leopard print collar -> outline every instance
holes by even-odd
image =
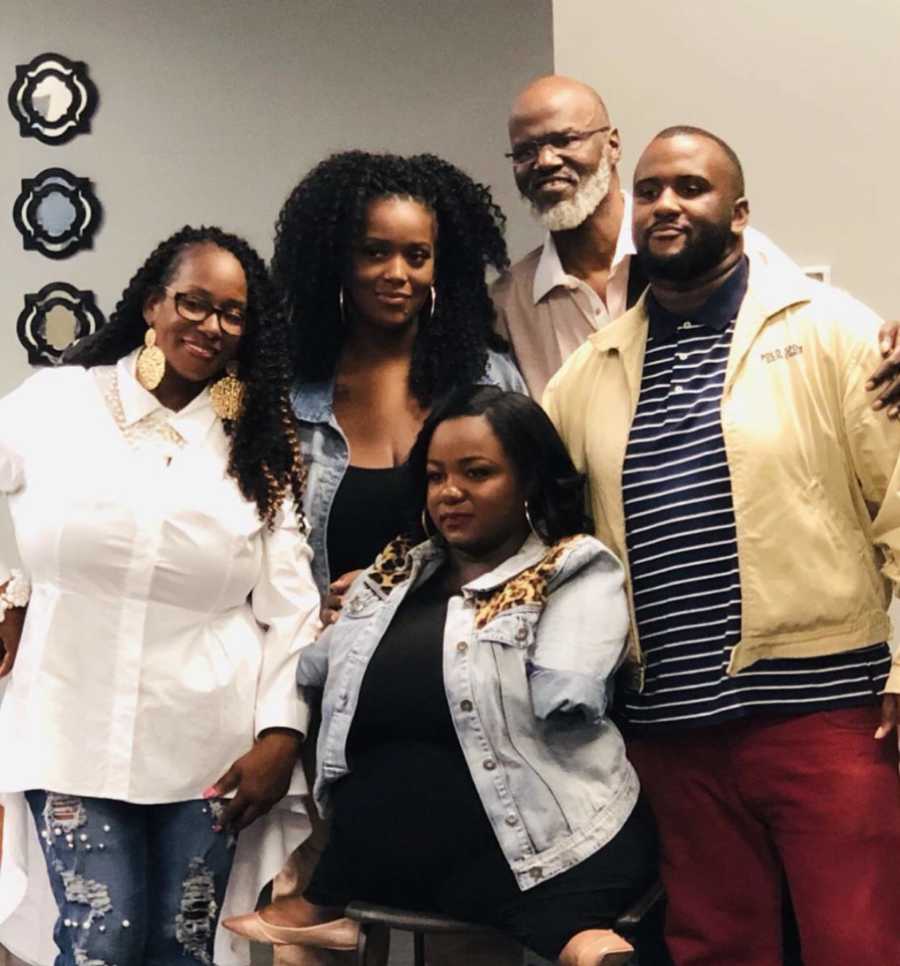
[[[476,601],[476,627],[480,629],[502,612],[521,606],[531,605],[541,609],[545,604],[550,582],[558,571],[561,560],[572,543],[581,537],[577,535],[565,538],[550,546],[539,560],[498,585],[481,590],[475,589],[469,591]],[[409,580],[415,570],[416,557],[429,553],[441,553],[440,549],[429,543],[421,544],[416,548],[408,537],[397,537],[382,550],[366,577],[366,583],[384,599],[395,589]]]

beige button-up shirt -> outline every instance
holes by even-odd
[[[496,281],[492,289],[499,331],[509,340],[514,356],[532,397],[539,400],[548,381],[568,357],[592,334],[626,310],[630,257],[635,251],[632,239],[632,198],[623,192],[625,208],[609,276],[605,302],[585,281],[567,273],[562,265],[552,234],[548,232],[543,245],[533,250]]]

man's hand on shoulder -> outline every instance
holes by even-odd
[[[868,391],[879,391],[872,404],[872,408],[878,410],[886,409],[887,418],[894,419],[900,418],[900,321],[885,321],[879,331],[879,347],[883,361],[872,374],[866,385]]]

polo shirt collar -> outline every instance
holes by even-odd
[[[682,323],[688,320],[716,332],[723,332],[737,316],[747,291],[749,275],[749,261],[745,255],[736,269],[723,285],[719,287],[703,305],[686,313],[674,313],[665,308],[656,300],[651,288],[647,294],[646,304],[649,319],[650,333],[656,339],[669,339]]]
[[[547,232],[539,261],[534,276],[532,296],[535,305],[542,300],[549,292],[558,287],[575,288],[578,280],[564,271],[552,234]],[[635,253],[632,232],[632,199],[630,194],[623,191],[624,210],[611,268],[613,270],[625,257]]]

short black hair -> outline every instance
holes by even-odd
[[[436,291],[435,306],[426,324],[420,325],[413,349],[409,381],[410,391],[424,407],[455,386],[475,382],[485,374],[489,350],[509,348],[495,330],[495,311],[485,280],[486,267],[502,272],[509,264],[504,237],[505,217],[488,190],[454,165],[429,153],[406,157],[353,150],[335,154],[318,163],[292,190],[278,215],[271,274],[281,294],[291,333],[293,371],[300,382],[321,382],[333,377],[346,332],[339,307],[339,297],[353,246],[363,232],[369,203],[392,196],[415,200],[434,214],[437,230],[434,286]]]
[[[705,129],[690,125],[676,125],[665,128],[656,135],[652,140],[666,139],[682,135],[701,137],[714,142],[721,148],[731,164],[735,175],[735,184],[738,198],[745,194],[745,183],[743,169],[737,154],[728,143],[720,137]]]
[[[437,402],[425,422],[411,451],[409,465],[415,496],[415,511],[417,519],[425,505],[427,487],[426,472],[428,450],[436,428],[446,420],[469,416],[485,416],[514,467],[527,500],[532,525],[546,542],[553,543],[566,536],[593,531],[585,514],[585,478],[576,469],[553,424],[543,409],[526,395],[489,386],[478,385],[458,388]]]

